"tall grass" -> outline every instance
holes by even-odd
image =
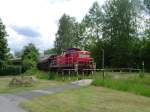
[[[72,81],[76,80],[89,79],[95,79],[99,77],[101,77],[100,73],[96,73],[92,75],[93,74],[85,74],[87,73],[83,74],[81,73],[77,75],[77,74],[73,72],[69,75],[68,73],[61,74],[63,73],[58,73],[49,71],[45,72],[46,71],[41,71],[35,68],[33,68],[31,69],[26,71],[23,75],[30,75],[35,76],[40,79],[49,80],[55,80],[60,81],[58,80],[63,81]]]
[[[48,72],[41,71],[36,68],[33,68],[26,71],[26,72],[21,75],[30,76],[34,76],[40,79],[48,80],[49,79],[49,75]]]
[[[100,78],[99,79],[95,79],[92,84],[93,85],[97,86],[101,86],[117,90],[125,91],[130,92],[141,95],[145,96],[150,97],[150,76],[146,76],[142,78],[141,78],[137,76],[130,76],[126,78],[120,78],[116,79],[112,78],[108,78],[108,77],[105,79],[104,80]]]
[[[105,76],[103,81],[102,73],[98,72],[99,73],[89,74],[79,74],[79,75],[72,73],[71,75],[67,74],[62,75],[61,73],[57,74],[56,72],[48,72],[40,71],[36,69],[32,69],[25,72],[25,75],[33,75],[40,79],[49,80],[65,81],[65,82],[77,80],[86,79],[92,79],[94,80],[92,84],[92,85],[97,86],[101,86],[117,90],[126,91],[141,95],[150,97],[150,75],[148,74],[144,75],[144,77],[140,77],[139,74],[140,73],[123,73],[111,72],[107,72],[106,71]]]

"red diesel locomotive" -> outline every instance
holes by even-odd
[[[87,51],[83,51],[77,48],[70,48],[66,50],[60,55],[53,55],[44,60],[40,62],[39,61],[38,68],[42,69],[42,68],[49,70],[56,70],[54,71],[61,70],[67,70],[71,69],[77,71],[91,70],[96,69],[96,65],[93,61],[93,58],[91,58],[91,53]]]

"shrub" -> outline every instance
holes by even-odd
[[[7,66],[0,68],[0,75],[17,75],[22,73],[22,67],[20,66],[14,66],[10,65],[8,66]]]
[[[32,86],[35,81],[33,78],[34,77],[27,77],[21,76],[23,77],[18,77],[12,78],[12,79],[9,83],[10,88],[11,87],[18,86]]]

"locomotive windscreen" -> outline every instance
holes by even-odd
[[[86,54],[80,54],[79,57],[82,58],[90,58],[90,55]]]
[[[82,51],[78,48],[69,48],[65,51]]]

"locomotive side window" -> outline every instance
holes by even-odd
[[[80,54],[79,57],[82,58],[89,58],[90,56],[91,55],[84,54]]]

